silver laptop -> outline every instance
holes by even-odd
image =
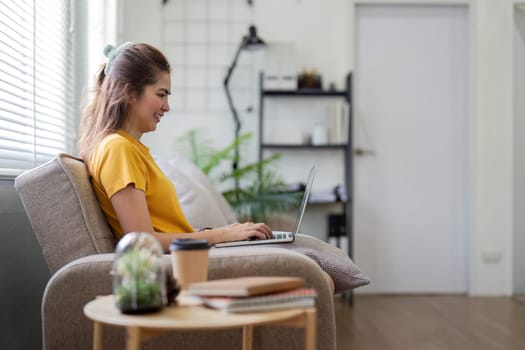
[[[308,178],[306,188],[304,192],[302,200],[297,217],[294,228],[293,232],[273,231],[271,238],[265,239],[259,239],[225,242],[215,244],[215,247],[221,247],[242,246],[247,245],[270,244],[289,242],[293,242],[295,240],[295,236],[299,231],[302,219],[307,205],[311,190],[314,178],[317,170],[317,166],[315,164],[311,169]]]

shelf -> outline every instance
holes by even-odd
[[[335,91],[312,89],[301,89],[299,90],[262,90],[262,94],[265,96],[286,97],[310,97],[314,96],[325,97],[347,97],[347,91]]]
[[[352,73],[347,74],[344,90],[300,89],[293,88],[288,90],[264,88],[264,75],[262,71],[259,75],[259,151],[259,160],[263,161],[265,153],[278,152],[287,153],[289,157],[304,156],[303,152],[309,152],[307,156],[323,158],[333,157],[334,163],[342,161],[344,168],[344,178],[341,186],[345,185],[343,193],[337,186],[331,191],[323,191],[319,193],[312,192],[308,202],[313,206],[318,206],[324,210],[343,212],[339,215],[345,218],[346,227],[337,227],[337,231],[346,237],[348,242],[344,247],[347,254],[352,258],[352,199],[353,159],[351,155],[352,149]],[[344,102],[346,121],[343,129],[345,136],[336,140],[347,139],[343,142],[317,145],[299,143],[304,139],[290,139],[286,144],[287,138],[278,138],[282,143],[278,141],[265,141],[264,137],[265,131],[265,107],[269,104],[278,104],[285,103],[292,107],[296,106],[294,98],[305,100],[310,99],[316,104],[321,105],[334,102]],[[324,117],[326,113],[319,109],[314,109],[311,116]],[[297,122],[298,116],[293,113],[288,116],[291,122]],[[337,108],[326,112],[335,112],[342,113],[343,109],[338,106],[332,106]],[[351,290],[347,301],[352,302]],[[336,101],[327,99],[344,99]],[[295,140],[300,141],[293,144]]]
[[[317,204],[321,205],[328,204],[344,204],[344,206],[347,202],[346,200],[342,201],[332,200],[333,201],[321,200],[309,200],[308,203],[313,205],[317,205]]]
[[[265,144],[261,144],[261,148],[286,149],[341,149],[345,149],[349,146],[346,144],[332,144],[318,145],[314,145],[306,144],[302,145],[296,144],[298,145],[292,144],[273,144],[263,143]]]
[[[335,196],[327,196],[325,195],[321,197],[323,198],[319,198],[319,195],[314,192],[311,192],[310,199],[309,197],[308,203],[313,205],[317,205],[317,204],[321,205],[332,204],[341,204],[345,205],[349,202],[346,198],[338,200]],[[293,193],[300,193],[304,192],[304,184],[301,184],[302,188],[298,188],[295,190],[289,190],[274,192],[270,192],[274,194]]]

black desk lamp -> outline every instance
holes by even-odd
[[[243,49],[251,51],[264,48],[266,45],[264,41],[257,36],[255,25],[250,26],[248,35],[243,36],[240,44],[236,52],[232,63],[229,67],[224,82],[224,86],[228,101],[233,117],[235,125],[235,137],[237,138],[240,132],[241,124],[237,111],[235,108],[229,88],[229,84],[230,78],[236,66],[240,54]],[[239,146],[236,142],[234,152],[235,150],[234,157],[232,166],[234,171],[238,169],[239,157]],[[235,188],[239,189],[239,183],[238,178],[235,178]]]

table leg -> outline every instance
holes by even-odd
[[[316,350],[316,313],[315,309],[305,310],[305,350]]]
[[[138,350],[140,349],[141,337],[141,332],[140,327],[127,327],[127,331],[126,348],[128,350]]]
[[[251,325],[247,325],[243,327],[243,350],[252,350],[253,338],[253,328]]]
[[[102,350],[103,348],[103,324],[99,322],[95,321],[94,324],[94,329],[93,346],[93,350]]]

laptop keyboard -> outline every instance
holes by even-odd
[[[274,232],[271,239],[283,239],[287,237],[287,233]]]
[[[270,243],[293,242],[294,235],[293,233],[284,231],[285,232],[279,231],[273,231],[272,237],[265,239],[261,239],[255,236],[250,237],[248,240],[251,241],[262,241],[255,244],[261,244],[265,243],[272,244]],[[251,242],[240,241],[235,242],[227,242],[219,243],[214,246],[218,247],[224,247],[240,245],[249,245]]]

